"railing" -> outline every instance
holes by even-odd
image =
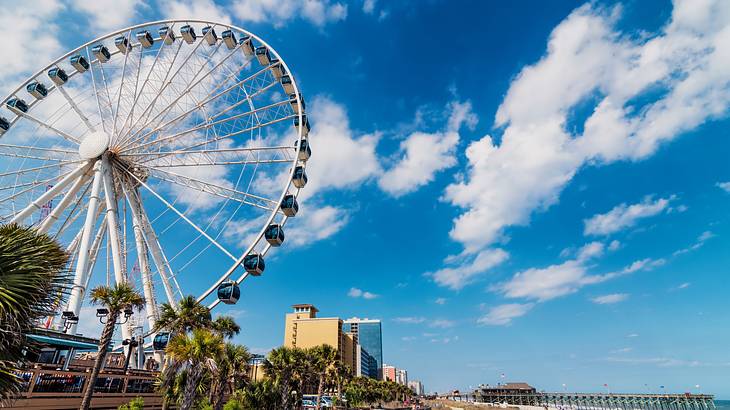
[[[499,404],[505,403],[509,405],[524,406],[531,406],[572,410],[636,410],[640,409],[657,410],[715,410],[714,396],[705,394],[643,394],[601,393],[542,393],[542,392],[515,394],[494,393],[486,391],[478,391],[459,397],[479,402]]]
[[[23,380],[21,393],[17,398],[15,406],[20,407],[28,406],[33,407],[33,402],[43,399],[55,399],[64,400],[75,399],[80,400],[90,375],[90,369],[65,371],[48,369],[39,367],[14,373]],[[154,392],[156,373],[136,370],[125,371],[109,369],[101,372],[94,385],[94,397],[107,402],[113,402],[116,398],[119,404],[139,396],[144,397],[146,402],[151,398],[159,398],[159,394]]]

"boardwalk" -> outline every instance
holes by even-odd
[[[540,392],[517,394],[497,394],[486,391],[477,391],[469,395],[461,396],[460,398],[486,403],[544,407],[556,409],[597,410],[631,410],[638,409],[661,410],[715,410],[714,396],[702,394],[621,394],[583,393],[558,393]]]

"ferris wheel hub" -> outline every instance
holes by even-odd
[[[104,131],[96,131],[88,134],[81,142],[79,146],[79,154],[82,159],[92,159],[97,158],[104,154],[108,150],[110,143],[110,138]]]

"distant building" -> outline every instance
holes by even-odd
[[[367,377],[375,379],[379,378],[378,377],[378,372],[377,363],[373,357],[359,344],[357,344],[356,349],[356,360],[355,360],[357,368],[355,374],[357,376]]]
[[[343,321],[337,317],[327,318],[317,318],[318,309],[310,304],[298,304],[293,306],[294,312],[286,314],[284,341],[284,346],[288,347],[309,348],[325,344],[332,346],[339,352],[339,359],[354,372],[357,367],[355,360],[357,356],[355,339],[353,335],[343,330]]]
[[[396,371],[397,369],[393,366],[385,364],[383,364],[382,369],[382,380],[391,381],[396,381]]]
[[[355,339],[362,347],[375,361],[376,373],[371,373],[371,377],[380,379],[383,377],[382,369],[383,365],[382,344],[382,336],[381,321],[372,319],[363,319],[355,317],[343,321],[343,331],[351,333]]]
[[[400,384],[407,386],[408,384],[408,380],[407,371],[404,369],[396,369],[395,376],[395,381]]]
[[[252,354],[251,358],[248,363],[249,363],[249,369],[248,371],[249,379],[253,381],[258,381],[262,380],[266,377],[263,368],[263,363],[265,359],[265,355],[256,354]]]
[[[424,395],[424,390],[423,385],[420,381],[416,380],[410,380],[412,381],[408,381],[408,387],[412,390],[415,395],[420,396]]]

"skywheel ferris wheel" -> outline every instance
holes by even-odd
[[[267,253],[284,242],[284,224],[298,212],[297,195],[307,181],[305,166],[311,154],[308,138],[309,128],[304,102],[291,71],[279,54],[261,39],[246,30],[218,22],[195,20],[166,20],[132,26],[88,42],[45,66],[1,101],[0,116],[0,223],[28,224],[62,242],[71,256],[70,267],[74,277],[70,298],[59,317],[70,323],[64,331],[74,334],[86,292],[94,284],[129,281],[144,293],[147,329],[153,329],[161,300],[174,305],[183,294],[192,294],[213,309],[220,301],[231,305],[239,300],[242,280],[263,274]],[[122,327],[123,338],[130,338],[129,327]]]

